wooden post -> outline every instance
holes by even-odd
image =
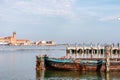
[[[75,44],[75,58],[77,58],[78,54],[77,48],[77,44]]]
[[[40,55],[41,56],[36,56],[36,61],[37,59],[36,64],[36,70],[45,70],[44,61],[44,57]]]
[[[97,47],[97,53],[99,59],[100,57],[100,46],[98,42]]]
[[[113,45],[112,43],[110,52],[111,56],[109,57],[113,58]]]
[[[114,47],[114,43],[112,43],[112,58],[115,58]]]
[[[93,58],[93,49],[92,42],[90,46],[91,46],[91,58]]]
[[[70,55],[70,49],[67,48],[69,48],[69,44],[67,44],[66,49],[66,56],[69,57]]]
[[[106,62],[105,69],[106,67],[106,72],[109,72],[110,68],[109,70],[110,66],[110,46],[106,45],[105,48],[105,56]]]
[[[120,44],[118,42],[118,57],[119,59],[120,51]]]
[[[83,43],[82,55],[82,59],[84,57],[84,53],[85,43]]]

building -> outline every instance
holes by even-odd
[[[30,45],[30,41],[29,40],[21,39],[17,39],[16,36],[16,32],[13,32],[13,36],[9,36],[1,38],[0,37],[0,42],[3,43],[7,43],[13,45]]]
[[[56,42],[52,41],[48,41],[42,40],[43,41],[39,41],[35,42],[35,45],[42,45],[40,46],[45,45],[52,45],[50,46],[55,45],[56,45]]]

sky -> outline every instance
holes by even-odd
[[[58,43],[92,43],[116,43],[120,42],[120,0],[0,0],[0,37],[3,37],[11,35],[15,31],[17,34],[17,38],[20,39],[28,39],[32,41],[45,40],[49,41],[50,40],[56,41]]]

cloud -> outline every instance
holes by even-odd
[[[118,17],[119,22],[120,21],[120,17]]]
[[[99,19],[100,21],[104,21],[115,20],[117,18],[113,16],[109,16],[111,17],[104,17]]]
[[[107,21],[116,20],[120,20],[119,15],[112,15],[114,16],[109,16],[103,17],[98,20],[102,21]]]
[[[15,22],[17,23],[22,22],[26,23],[25,22],[33,21],[34,20],[36,22],[41,21],[44,19],[41,19],[45,16],[50,17],[63,17],[68,19],[68,18],[72,19],[71,18],[73,19],[75,15],[73,11],[73,6],[76,1],[77,0],[1,0],[0,3],[0,21],[8,22],[11,23]],[[1,3],[2,1],[2,5]],[[43,17],[41,18],[39,17]]]
[[[78,7],[76,7],[76,11],[79,16],[83,18],[87,18],[85,17],[90,18],[96,18],[97,20],[104,21],[114,20],[117,19],[118,16],[120,16],[119,14],[120,14],[119,10],[120,12],[120,5],[118,5],[118,4],[115,0],[115,2],[110,4],[110,2],[108,1],[103,2],[105,1],[103,0],[99,1],[96,2],[95,0],[94,2],[88,1],[83,1],[84,4],[81,4],[82,2],[81,0],[81,3],[78,3],[82,5],[78,5]],[[98,4],[99,3],[101,4]]]
[[[66,15],[71,13],[71,9],[73,4],[75,1],[76,0],[33,0],[29,1],[19,1],[15,2],[13,6],[12,7],[13,10],[17,10],[22,12],[20,13],[35,14],[40,14],[55,15]]]

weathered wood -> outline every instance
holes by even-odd
[[[36,56],[36,70],[45,70],[44,62],[44,58],[41,56]]]
[[[84,58],[82,57],[86,58],[87,57],[92,58],[96,58],[94,57],[99,58],[105,58],[104,53],[105,55],[105,47],[104,46],[100,46],[99,43],[96,47],[91,44],[89,47],[87,45],[86,47],[84,43],[83,46],[76,46],[72,47],[68,46],[66,48],[66,53],[67,51],[66,55],[69,55],[67,54],[71,55],[72,53],[72,57],[75,56],[73,57],[78,57],[78,56],[78,53],[80,55],[79,58],[80,57]],[[110,52],[110,56],[108,57],[113,58],[119,58],[120,52],[120,46],[116,47],[115,48],[114,44],[110,45],[109,46],[110,50],[109,54]],[[97,57],[96,55],[97,53]]]
[[[66,47],[66,56],[68,57],[61,58],[57,59],[59,58],[49,58],[44,55],[45,56],[37,56],[36,59],[37,60],[36,63],[36,70],[45,70],[46,67],[50,67],[56,69],[72,70],[91,71],[104,71],[108,72],[113,71],[120,71],[120,60],[119,56],[116,57],[112,56],[116,54],[114,53],[118,53],[115,55],[119,55],[119,51],[118,51],[120,48],[115,48],[112,44],[112,46],[110,45],[103,47],[98,46],[97,48],[92,46],[90,47],[85,47],[84,45],[81,47],[76,46],[74,47],[69,47],[71,46]],[[81,56],[79,59],[78,55]],[[92,63],[97,62],[94,64]],[[48,61],[47,63],[45,62]],[[54,61],[59,61],[57,62]],[[68,62],[65,61],[70,61]],[[93,64],[91,65],[88,64]],[[45,60],[47,61],[44,61]],[[51,60],[53,61],[50,61]]]
[[[106,72],[109,72],[110,70],[110,47],[109,46],[105,46],[105,55],[106,63],[105,68],[106,66]]]

